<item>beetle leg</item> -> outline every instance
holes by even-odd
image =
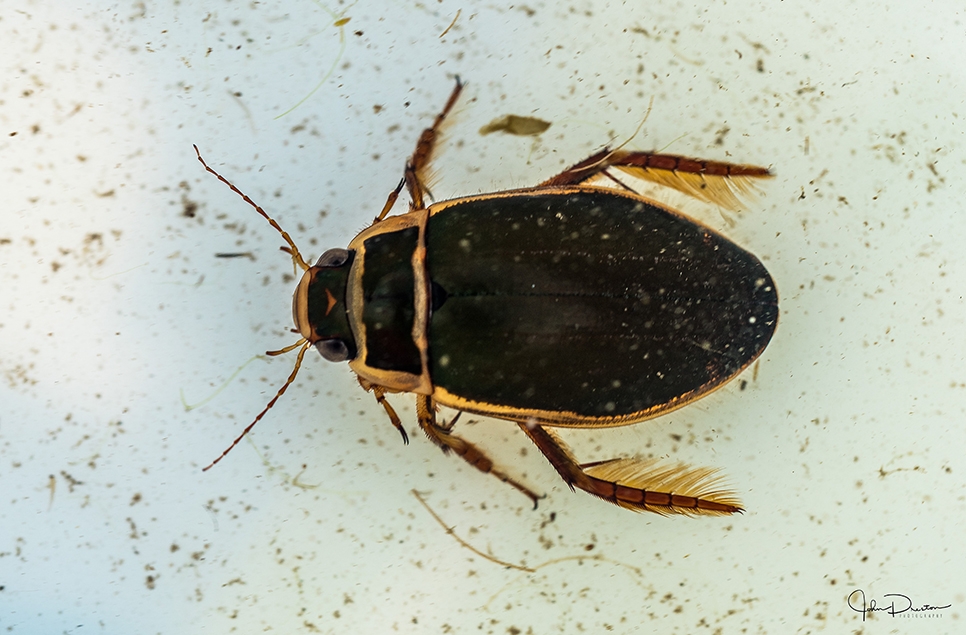
[[[391,191],[383,208],[379,215],[374,219],[373,224],[375,224],[383,220],[394,205],[403,186],[407,182],[404,176],[399,182],[393,191]]]
[[[405,180],[408,192],[411,196],[413,209],[421,209],[425,208],[424,195],[429,195],[427,183],[430,179],[429,169],[432,161],[439,131],[445,119],[455,104],[464,86],[461,80],[457,77],[455,86],[443,109],[437,116],[432,126],[425,129],[420,136],[413,154],[407,163],[405,170]]]
[[[447,422],[440,424],[436,423],[440,428],[448,432],[452,431],[453,428],[461,416],[463,411],[459,411],[454,417]]]
[[[436,420],[436,408],[431,396],[416,394],[416,408],[419,424],[429,439],[445,452],[451,451],[468,463],[482,472],[490,474],[515,488],[532,500],[535,509],[540,497],[528,488],[514,480],[504,473],[494,468],[492,460],[474,445],[454,434],[446,427],[441,426]],[[454,418],[449,427],[456,422]]]
[[[739,196],[752,195],[755,191],[754,180],[773,176],[768,169],[758,166],[696,159],[675,155],[605,148],[539,185],[545,187],[576,185],[587,182],[597,177],[609,176],[613,180],[617,180],[607,172],[611,167],[637,178],[675,189],[694,198],[734,210],[742,208]]]
[[[571,451],[554,432],[535,423],[518,423],[521,428],[545,456],[572,490],[578,488],[605,500],[636,511],[650,511],[662,514],[719,515],[743,512],[739,502],[731,492],[720,487],[720,480],[712,469],[694,469],[679,465],[663,467],[635,459],[617,459],[581,465],[577,463]]]
[[[385,397],[385,390],[379,386],[357,376],[360,385],[367,391],[372,393],[379,404],[383,406],[392,423],[401,434],[404,444],[408,445],[409,441],[406,431],[399,417],[391,405]]]
[[[563,172],[543,182],[539,186],[579,184],[592,178],[611,167],[623,167],[686,173],[730,178],[737,177],[770,177],[771,174],[767,168],[757,166],[688,158],[683,156],[657,153],[605,149],[572,166]]]

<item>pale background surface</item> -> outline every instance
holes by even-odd
[[[13,633],[550,633],[962,633],[966,370],[964,167],[964,17],[960,2],[638,2],[530,3],[505,10],[496,3],[358,1],[353,5],[218,1],[203,3],[3,3],[0,19],[0,302],[0,630]],[[197,164],[191,146],[275,215],[313,260],[326,247],[344,245],[381,207],[418,135],[446,99],[456,73],[469,82],[440,161],[436,198],[534,184],[607,143],[631,135],[654,98],[636,148],[771,165],[778,175],[732,226],[715,210],[687,209],[761,257],[779,284],[781,327],[744,392],[736,382],[698,404],[635,428],[566,435],[587,462],[626,452],[723,467],[749,510],[743,517],[690,519],[637,515],[569,491],[512,425],[486,420],[463,430],[486,444],[510,471],[547,496],[535,513],[521,495],[434,449],[416,430],[408,397],[394,399],[414,441],[405,448],[374,400],[359,389],[348,370],[310,355],[296,384],[250,437],[213,471],[200,471],[264,405],[291,370],[292,359],[254,360],[202,408],[184,409],[207,398],[253,355],[290,344],[291,268],[273,229]],[[863,623],[844,598],[856,588],[873,597],[902,592],[919,604],[953,605],[932,619],[882,616]],[[483,124],[509,112],[554,122],[539,139],[477,134]],[[500,558],[538,568],[531,574],[501,567],[461,547],[410,494],[415,487],[460,537]],[[216,252],[249,252],[255,259],[217,259]]]

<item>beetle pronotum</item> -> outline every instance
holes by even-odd
[[[304,271],[293,298],[294,323],[302,339],[270,356],[299,349],[293,372],[264,409],[210,468],[228,453],[266,413],[293,382],[309,345],[330,361],[347,361],[365,390],[371,392],[408,444],[404,425],[386,399],[386,393],[414,393],[419,426],[433,443],[517,488],[536,503],[538,495],[495,467],[485,453],[453,431],[459,414],[446,424],[436,421],[437,406],[512,421],[530,438],[568,485],[632,510],[690,514],[728,514],[743,511],[735,494],[723,487],[715,470],[626,458],[580,464],[552,428],[622,426],[662,415],[702,397],[732,379],[761,354],[778,324],[777,289],[760,260],[709,228],[668,207],[637,194],[616,176],[622,173],[670,187],[704,201],[735,209],[754,181],[771,176],[766,168],[606,148],[534,187],[459,198],[427,205],[427,180],[439,129],[464,87],[458,81],[432,126],[423,131],[399,181],[375,220],[343,249],[329,249],[310,267],[290,236],[260,207],[198,157],[205,168],[249,203],[280,233],[294,262]],[[389,215],[404,185],[411,199],[408,213]]]

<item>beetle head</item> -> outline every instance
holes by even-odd
[[[352,359],[356,356],[356,346],[348,321],[346,302],[346,285],[355,252],[344,249],[334,248],[323,253],[316,264],[305,271],[293,296],[293,317],[296,328],[304,339],[314,346],[325,359],[336,362]]]

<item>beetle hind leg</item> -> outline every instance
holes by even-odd
[[[623,507],[637,511],[649,511],[661,514],[710,515],[722,515],[743,512],[739,502],[733,493],[721,487],[721,480],[712,469],[692,468],[681,465],[662,466],[636,459],[616,459],[594,463],[578,464],[570,450],[552,431],[533,423],[519,423],[521,428],[550,462],[571,489],[579,488],[593,495]]]
[[[755,181],[773,176],[767,168],[751,165],[696,159],[675,155],[605,148],[548,180],[541,182],[540,187],[578,185],[602,177],[608,178],[623,188],[628,188],[609,172],[611,168],[639,179],[674,189],[699,200],[717,205],[734,211],[742,207],[741,198],[748,197],[757,192]]]
[[[477,447],[451,432],[452,425],[456,423],[456,417],[446,426],[441,425],[437,422],[435,405],[431,397],[426,395],[416,395],[416,408],[419,424],[429,439],[445,452],[451,451],[468,463],[482,472],[490,474],[515,488],[533,501],[534,509],[541,497],[528,488],[494,467],[492,460]]]

